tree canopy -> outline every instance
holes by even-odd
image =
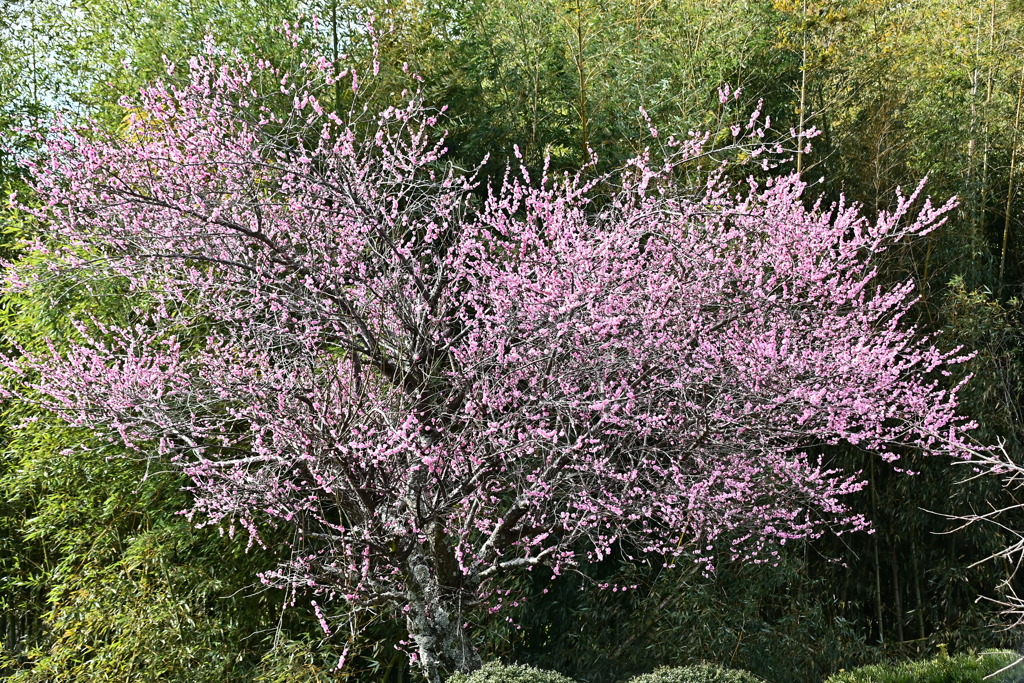
[[[602,683],[660,666],[712,661],[746,668],[771,681],[810,680],[885,657],[1015,644],[998,611],[1019,581],[1002,561],[974,564],[1014,544],[1017,512],[997,476],[964,480],[973,465],[947,457],[966,438],[1005,446],[974,463],[1005,474],[1020,460],[1021,339],[1018,198],[1021,94],[1019,6],[1012,1],[880,3],[873,0],[615,0],[452,2],[448,0],[189,0],[42,0],[9,3],[0,21],[0,174],[4,186],[0,250],[9,287],[0,299],[0,347],[10,362],[0,406],[0,671],[18,681],[167,680],[403,679],[408,638],[402,580],[411,548],[445,555],[438,591],[466,631],[447,630],[468,656],[503,657]],[[328,557],[369,549],[374,587],[349,570],[330,578]],[[955,518],[1005,507],[1000,523],[949,534]],[[374,453],[381,465],[336,486],[340,466]],[[415,515],[385,478],[428,493]],[[578,469],[536,470],[559,452]],[[916,408],[882,414],[864,407],[913,401]],[[509,519],[524,490],[537,511]],[[788,163],[772,150],[810,140]],[[466,484],[472,456],[487,492]],[[392,601],[367,597],[382,586],[400,587]],[[359,523],[358,516],[397,520],[395,527]],[[363,406],[349,421],[330,407]],[[926,193],[944,206],[921,213]],[[492,560],[480,551],[496,529]]]
[[[707,135],[667,141],[668,159],[656,168],[642,155],[619,172],[614,194],[594,194],[607,179],[512,170],[481,199],[472,180],[445,163],[434,116],[414,97],[406,107],[342,119],[332,105],[338,79],[358,93],[360,72],[321,58],[296,75],[261,60],[221,57],[212,45],[192,61],[182,84],[147,87],[115,136],[96,126],[55,136],[31,171],[39,207],[23,207],[51,229],[30,248],[46,257],[38,267],[9,268],[7,292],[44,288],[59,295],[62,281],[112,283],[132,298],[121,321],[73,315],[74,336],[66,348],[24,349],[6,363],[32,391],[11,393],[187,474],[201,521],[242,526],[256,544],[262,519],[296,529],[290,557],[263,580],[309,589],[326,633],[334,616],[383,604],[404,615],[420,664],[431,681],[481,664],[462,624],[481,602],[500,608],[503,573],[544,564],[558,572],[581,554],[595,561],[611,553],[677,555],[684,536],[698,545],[698,561],[724,539],[729,558],[772,563],[779,544],[866,525],[841,499],[865,483],[808,452],[810,445],[850,443],[894,462],[905,448],[949,456],[961,453],[968,421],[957,414],[956,390],[938,379],[963,356],[941,351],[905,323],[914,283],[880,287],[873,262],[897,240],[927,234],[949,213],[912,194],[870,222],[855,205],[804,206],[804,182],[795,174],[737,187],[721,169],[700,190],[682,186],[674,168],[704,154]],[[773,149],[755,111],[747,124],[747,156],[766,169]],[[270,106],[281,95],[293,105],[283,115]],[[267,80],[280,83],[278,96],[259,89]]]

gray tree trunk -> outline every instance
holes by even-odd
[[[439,581],[435,564],[424,550],[415,550],[409,558],[409,573],[406,590],[408,601],[407,624],[409,634],[417,646],[420,666],[430,683],[443,683],[446,674],[457,672],[469,673],[481,667],[482,661],[474,645],[467,636],[463,627],[464,618],[461,602],[461,590],[457,587],[445,586]]]

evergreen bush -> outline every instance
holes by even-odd
[[[490,662],[471,674],[456,674],[449,679],[447,683],[575,683],[573,680],[554,671],[545,670],[523,665],[505,665],[498,662]]]
[[[739,669],[729,669],[713,664],[699,664],[682,667],[668,668],[660,668],[651,673],[645,674],[631,679],[628,683],[762,683],[762,679],[747,671]]]
[[[963,654],[951,657],[941,655],[935,658],[920,661],[891,663],[866,666],[850,671],[842,671],[829,677],[825,683],[983,683],[1013,683],[1024,680],[1024,669],[1020,666],[1012,668],[995,677],[987,679],[985,677],[1005,667],[1017,659],[1017,653],[1005,651],[991,651],[980,654]]]

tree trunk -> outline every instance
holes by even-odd
[[[479,654],[462,627],[464,621],[460,588],[442,585],[438,578],[436,569],[430,557],[421,549],[416,549],[409,557],[406,593],[408,598],[407,627],[410,635],[417,647],[420,666],[429,683],[443,683],[445,675],[458,671],[468,673],[474,671],[483,665]]]

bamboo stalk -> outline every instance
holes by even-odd
[[[890,556],[893,586],[894,596],[894,607],[896,614],[896,622],[897,642],[904,642],[904,636],[903,621],[904,615],[902,603],[901,590],[896,552],[894,548],[890,550]]]
[[[805,123],[805,113],[807,81],[807,1],[803,0],[801,11],[801,79],[798,124],[796,170],[797,176],[801,175],[803,164],[803,142]]]
[[[911,549],[912,565],[914,576],[914,585],[916,609],[915,608],[918,626],[918,638],[922,641],[926,639],[926,634],[924,618],[924,603],[922,599],[921,586],[921,578],[918,555],[918,549],[916,541],[911,541]]]
[[[875,576],[875,598],[879,637],[879,643],[885,645],[883,617],[883,609],[881,591],[881,577],[879,553],[878,533],[872,535],[873,543],[873,553]],[[877,518],[877,492],[875,480],[875,464],[872,459],[870,466],[870,488],[872,496],[872,514],[873,518]]]
[[[1012,135],[1011,156],[1008,177],[1008,185],[1006,201],[1004,212],[1004,224],[999,272],[1000,291],[1005,281],[1005,270],[1011,223],[1011,210],[1015,192],[1014,178],[1016,164],[1019,130],[1021,118],[1022,102],[1024,98],[1024,67],[1022,67],[1019,80],[1015,114],[1014,127]]]

